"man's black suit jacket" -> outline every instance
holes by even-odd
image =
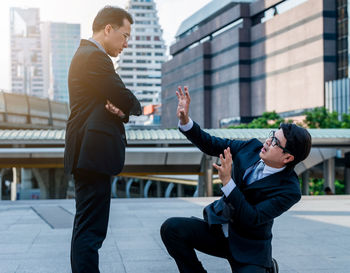
[[[243,180],[244,172],[260,159],[259,154],[263,144],[258,139],[252,139],[249,141],[243,141],[224,139],[211,136],[199,128],[198,124],[194,123],[193,129],[182,133],[202,151],[209,155],[219,157],[227,147],[230,147],[233,161],[233,173],[232,177],[236,185],[235,189],[232,191],[228,197],[223,197],[207,206],[203,211],[205,220],[212,226],[229,223],[229,243],[231,252],[234,259],[239,262],[243,263],[260,265],[266,267],[271,267],[272,255],[272,247],[271,247],[273,219],[283,213],[300,200],[301,196],[300,188],[298,178],[294,171],[287,168],[280,172],[271,175],[257,181],[247,186]]]
[[[65,172],[71,173],[78,168],[92,171],[109,175],[114,175],[120,173],[124,165],[126,140],[123,122],[127,122],[130,114],[141,115],[141,107],[139,102],[130,90],[127,89],[120,78],[116,73],[112,62],[109,56],[102,51],[93,43],[87,40],[82,40],[73,58],[70,66],[68,78],[71,113],[67,124],[65,154],[64,158]],[[123,120],[115,115],[111,114],[105,107],[107,100],[123,111],[127,115]]]

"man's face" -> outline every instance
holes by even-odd
[[[265,143],[263,144],[263,148],[261,149],[260,156],[263,160],[268,166],[276,168],[280,168],[284,166],[289,162],[290,162],[295,159],[293,158],[295,157],[290,154],[285,152],[284,153],[282,148],[281,147],[285,148],[287,140],[284,136],[283,131],[284,130],[280,129],[276,131],[275,130],[274,137],[270,137],[266,139]]]
[[[131,26],[130,22],[126,19],[123,20],[123,24],[121,27],[109,25],[108,24],[105,28],[105,39],[104,43],[107,54],[113,57],[117,57],[122,51],[125,47],[126,49],[128,45],[128,40],[130,36],[131,30]]]

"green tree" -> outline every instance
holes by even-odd
[[[242,124],[235,126],[231,126],[228,128],[236,128],[234,129],[243,128],[251,128],[249,129],[256,128],[278,128],[280,124],[280,123],[284,122],[284,119],[279,116],[275,111],[271,112],[264,112],[262,116],[253,120],[253,121],[247,124]]]
[[[306,117],[304,121],[308,128],[341,128],[342,124],[342,123],[338,118],[338,113],[336,112],[331,112],[324,107],[319,107],[305,113]]]
[[[345,114],[345,112],[342,116],[341,124],[341,128],[350,128],[350,114]]]

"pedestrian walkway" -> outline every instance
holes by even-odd
[[[350,272],[350,196],[322,196],[320,197],[305,197],[287,213],[276,219],[274,227],[273,256],[278,260],[281,273],[346,273]],[[101,273],[173,273],[178,272],[175,263],[168,255],[160,238],[159,229],[163,221],[169,216],[194,216],[201,217],[203,207],[216,198],[156,198],[152,199],[112,199],[108,236],[100,251],[100,263]],[[0,202],[0,273],[70,273],[69,255],[71,230],[74,211],[74,200],[38,200],[36,201],[19,201],[15,202],[5,201]],[[221,273],[230,272],[228,263],[222,259],[198,254],[209,273]]]

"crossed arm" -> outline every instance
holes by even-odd
[[[126,88],[120,77],[115,72],[113,64],[109,57],[101,51],[95,51],[89,58],[87,64],[85,77],[86,83],[89,87],[89,90],[92,90],[93,96],[97,96],[104,99],[106,103],[105,106],[107,110],[121,118],[131,115],[140,115],[142,112],[140,103],[132,92]]]

